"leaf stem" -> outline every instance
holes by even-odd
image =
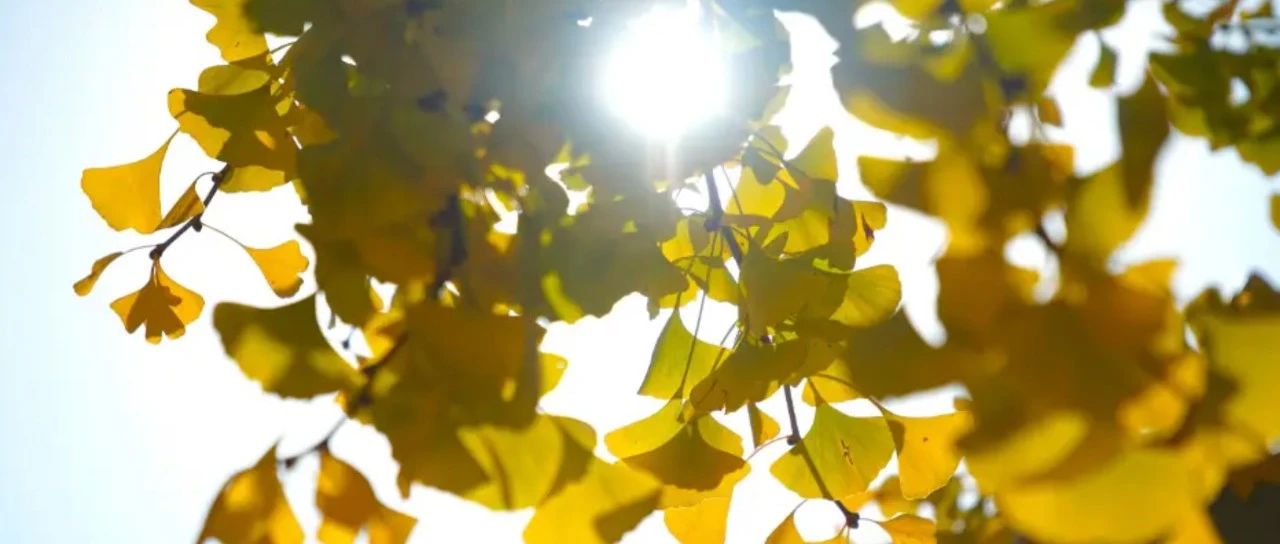
[[[725,240],[736,263],[741,266],[743,258],[743,253],[733,232],[727,225],[723,224],[723,206],[713,174],[709,170],[703,173],[708,190],[709,201],[708,220],[710,230],[720,231]]]

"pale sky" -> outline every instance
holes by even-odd
[[[164,258],[169,274],[206,297],[206,311],[183,339],[156,347],[124,332],[108,303],[142,284],[147,260],[142,252],[115,263],[89,298],[77,298],[70,287],[100,255],[141,244],[141,236],[112,232],[94,213],[78,187],[82,168],[131,162],[153,151],[174,128],[164,97],[170,87],[193,86],[201,67],[218,62],[216,51],[202,39],[212,19],[180,0],[0,2],[0,120],[0,164],[6,165],[0,207],[0,243],[6,263],[0,276],[9,293],[0,309],[0,340],[9,353],[0,370],[0,542],[169,542],[193,539],[213,498],[228,475],[250,465],[278,438],[283,456],[309,447],[339,415],[324,398],[308,404],[266,396],[224,356],[208,315],[219,299],[269,305],[279,304],[238,248],[214,234],[185,236]],[[1268,196],[1277,188],[1253,167],[1241,165],[1233,150],[1212,153],[1198,140],[1174,137],[1163,151],[1151,216],[1134,241],[1117,255],[1117,266],[1155,257],[1183,258],[1174,287],[1184,301],[1208,284],[1238,288],[1254,267],[1280,279],[1280,239],[1267,216]],[[656,410],[659,402],[634,395],[663,319],[647,321],[641,300],[631,297],[606,318],[552,329],[544,347],[570,357],[569,372],[543,408],[587,420],[602,434]],[[500,514],[421,488],[406,503],[398,500],[386,441],[370,429],[348,423],[336,438],[335,453],[364,470],[384,500],[420,518],[414,541],[517,541],[529,512]],[[912,319],[929,338],[941,338],[931,302],[938,286],[928,262],[945,240],[941,227],[895,208],[873,251],[859,265],[888,262],[899,266]],[[1068,124],[1062,137],[1077,144],[1082,170],[1101,167],[1115,157],[1114,103],[1083,84],[1097,54],[1096,40],[1083,38],[1056,83]],[[291,225],[307,217],[285,190],[269,194],[223,195],[212,205],[207,221],[251,244],[272,245],[294,235]],[[768,465],[787,448],[779,443],[752,459],[753,475],[736,488],[729,524],[731,542],[759,542],[800,501],[768,476]],[[834,124],[844,167],[858,151],[890,152],[898,140],[863,129],[840,111],[833,94],[818,92],[802,101],[813,110],[787,112],[788,133],[799,139],[825,123]],[[191,178],[212,166],[187,139],[177,138],[164,169],[164,203],[173,201]],[[307,528],[316,522],[311,497],[316,467],[313,459],[289,471],[285,482],[296,512]],[[805,536],[827,536],[839,518],[828,504],[800,510]],[[949,405],[955,390],[894,404],[909,415],[937,413]],[[1122,46],[1121,88],[1133,89],[1141,76],[1140,42]],[[670,541],[659,517],[653,516],[627,537],[633,542]],[[714,342],[732,319],[712,310],[702,328]],[[1154,34],[1147,17],[1127,21],[1138,37]],[[1040,265],[1035,248],[1012,250],[1019,262]],[[843,178],[842,194],[863,194],[854,177]],[[764,407],[781,422],[785,416],[776,398]],[[741,433],[745,417],[735,413],[723,420]],[[812,415],[801,409],[802,428]],[[315,290],[309,279],[301,294]]]

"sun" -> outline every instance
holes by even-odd
[[[602,91],[610,110],[634,129],[655,140],[674,141],[691,128],[721,112],[725,98],[725,68],[715,35],[701,20],[701,11],[695,4],[684,8],[656,8],[631,22],[608,57]]]

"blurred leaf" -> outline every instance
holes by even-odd
[[[277,475],[277,459],[274,446],[252,467],[236,474],[223,486],[205,520],[198,542],[204,542],[211,538],[224,542],[249,542],[274,544],[303,543],[304,537],[303,530],[289,505]]]

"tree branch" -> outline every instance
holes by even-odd
[[[187,221],[167,239],[156,246],[150,253],[150,258],[154,261],[159,259],[170,246],[189,230],[193,229],[199,232],[202,228],[203,211]],[[224,166],[222,170],[212,175],[212,186],[202,202],[204,209],[208,207],[218,192],[221,184],[232,173],[232,168],[229,164]]]

